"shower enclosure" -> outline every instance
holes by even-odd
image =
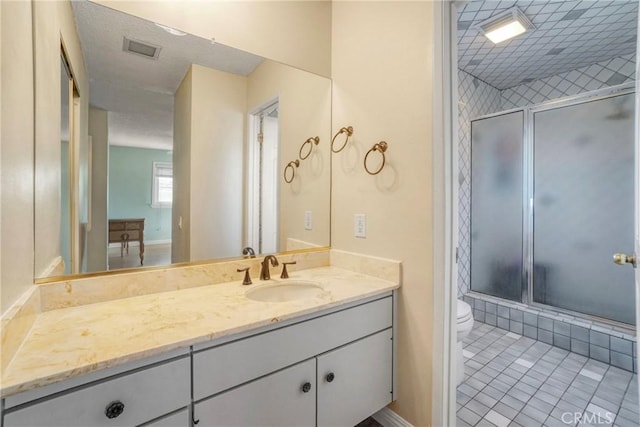
[[[616,252],[633,251],[634,113],[635,94],[632,88],[615,88],[531,107],[499,113],[473,120],[471,126],[471,290],[543,308],[551,306],[554,311],[567,311],[574,315],[631,325],[635,325],[635,295],[633,269],[616,268],[611,256]]]

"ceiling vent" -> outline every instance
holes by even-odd
[[[126,52],[141,56],[149,59],[156,60],[158,59],[161,47],[150,44],[149,43],[131,39],[124,37],[123,40],[123,50]]]

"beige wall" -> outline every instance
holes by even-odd
[[[301,166],[296,171],[296,179],[290,184],[285,183],[283,178],[279,176],[279,228],[280,250],[287,250],[287,239],[291,238],[321,246],[329,246],[330,208],[330,171],[331,83],[329,79],[266,59],[261,65],[248,76],[248,108],[251,112],[266,102],[278,97],[279,103],[279,171],[283,171],[288,162],[297,159],[301,144],[310,137],[319,136],[321,141],[309,158],[301,162]],[[304,230],[304,211],[311,211],[313,216],[313,230]]]
[[[417,427],[431,423],[432,315],[432,170],[431,166],[432,98],[432,4],[428,2],[335,2],[333,6],[332,30],[333,129],[352,124],[355,130],[351,146],[333,157],[332,224],[332,244],[334,248],[401,260],[403,264],[402,286],[399,292],[397,400],[391,408]],[[370,176],[363,170],[362,161],[367,150],[381,139],[389,143],[386,169],[378,176]],[[353,216],[356,212],[366,214],[367,235],[365,239],[353,237]]]
[[[328,77],[331,70],[331,1],[259,1],[199,1],[191,0],[183,1],[167,0],[154,2],[151,8],[149,1],[93,0],[97,3],[149,20],[176,28],[207,39],[215,38],[217,42],[307,70]]]
[[[92,142],[92,149],[91,186],[92,196],[91,200],[92,206],[91,229],[88,234],[87,250],[88,254],[88,271],[103,271],[107,269],[107,219],[108,209],[107,205],[108,193],[108,157],[109,153],[108,138],[108,111],[90,107],[88,129]]]
[[[17,298],[28,289],[33,280],[33,119],[33,93],[32,27],[31,22],[32,6],[30,2],[13,2],[1,1],[0,6],[1,13],[0,32],[1,57],[0,88],[0,126],[1,132],[0,150],[2,191],[0,198],[0,217],[2,225],[1,232],[0,301],[3,314]]]
[[[191,240],[191,259],[197,260],[235,256],[241,255],[243,230],[242,222],[243,192],[243,159],[246,123],[247,82],[245,77],[193,65],[192,70],[193,86],[192,90],[191,169],[191,233],[199,238]]]
[[[60,169],[60,49],[61,38],[66,48],[82,100],[79,112],[81,150],[87,151],[88,84],[70,3],[59,1],[55,2],[2,2],[2,118],[2,222],[6,225],[2,229],[2,256],[1,307],[3,312],[32,284],[34,275],[47,270],[59,255],[59,213],[58,188]],[[34,146],[37,165],[34,169]],[[36,26],[32,28],[32,14]],[[37,58],[34,70],[34,54]],[[37,201],[34,207],[34,196]],[[34,249],[34,238],[37,243]]]
[[[174,197],[172,205],[172,262],[185,262],[190,260],[190,210],[191,154],[191,125],[192,69],[189,68],[176,92],[174,99],[173,174]]]
[[[37,243],[35,253],[35,273],[38,277],[48,275],[50,268],[61,255],[60,246],[60,192],[61,170],[60,160],[61,144],[60,124],[61,120],[61,109],[60,36],[58,14],[58,5],[54,2],[34,2],[34,19],[35,55],[38,59],[35,65],[36,116],[35,133],[35,143],[36,147],[35,190],[36,207],[41,209],[35,211],[35,234]]]
[[[173,214],[183,215],[183,235],[187,233],[198,237],[189,240],[189,260],[203,260],[241,255],[243,230],[243,159],[246,122],[247,81],[244,77],[192,64],[190,72],[191,86],[190,119],[190,138],[174,145],[174,155],[188,143],[190,152],[189,167],[190,181],[188,190],[190,197],[189,229],[185,228],[184,215],[174,209]],[[185,175],[180,162],[173,167],[179,177]],[[178,102],[174,111],[174,116],[187,116],[186,112],[176,110],[182,105]],[[185,258],[178,254],[174,263]],[[179,218],[174,216],[173,222]]]
[[[80,97],[78,114],[79,122],[77,129],[79,146],[74,158],[76,176],[82,170],[87,171],[88,123],[89,84],[70,2],[66,1],[45,2],[39,1],[33,3],[34,8],[35,62],[35,194],[35,236],[36,240],[34,266],[35,275],[40,278],[60,256],[60,125],[61,115],[60,80],[60,44],[63,44]],[[80,206],[80,185],[74,185],[75,203]],[[80,227],[78,218],[74,227],[79,231]],[[79,245],[80,237],[78,232],[77,245]],[[83,196],[86,200],[87,195],[85,190]],[[76,259],[81,254],[77,250]]]

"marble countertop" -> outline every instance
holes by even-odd
[[[291,273],[291,278],[317,282],[325,289],[318,297],[286,302],[263,302],[251,300],[244,295],[247,291],[258,286],[288,280],[278,278],[265,283],[255,279],[253,285],[244,286],[238,281],[134,297],[43,312],[36,319],[31,329],[7,367],[2,373],[0,395],[4,397],[40,387],[87,373],[156,355],[172,350],[230,335],[384,293],[398,288],[400,284],[335,267],[320,267]]]

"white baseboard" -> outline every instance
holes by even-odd
[[[171,239],[162,239],[164,240],[145,241],[145,246],[161,244],[169,244],[171,243]],[[139,245],[139,241],[130,241],[129,243],[129,247],[138,247]],[[114,243],[110,243],[108,248],[119,248],[121,244],[118,242]]]
[[[384,427],[414,427],[410,423],[389,408],[386,407],[371,416],[372,418]]]

